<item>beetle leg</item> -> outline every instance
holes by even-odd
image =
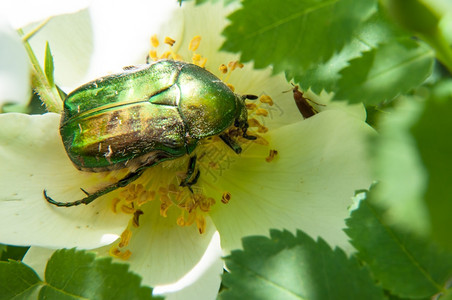
[[[180,184],[181,187],[183,187],[187,186],[192,193],[193,193],[193,189],[190,187],[193,185],[197,182],[200,176],[200,171],[198,170],[195,175],[193,179],[191,179],[192,176],[195,171],[197,157],[195,156],[190,157],[189,163],[186,175],[186,177]]]
[[[81,188],[79,189],[88,196],[90,195],[85,189]]]
[[[142,175],[146,168],[140,168],[135,171],[130,173],[123,178],[117,182],[95,192],[90,194],[83,189],[81,190],[88,196],[77,201],[69,202],[60,202],[56,201],[47,195],[47,191],[45,190],[43,191],[44,197],[49,203],[55,205],[59,207],[67,207],[76,206],[82,204],[86,205],[92,202],[98,198],[110,192],[122,187],[126,186],[137,179]]]
[[[200,171],[198,170],[196,174],[192,180],[186,183],[186,185],[191,192],[192,194],[193,192],[193,190],[191,186],[197,183],[198,180],[200,176]]]
[[[256,136],[248,135],[247,132],[246,128],[243,132],[243,135],[242,135],[245,139],[252,140],[256,140],[257,138]]]
[[[219,136],[225,144],[229,146],[236,154],[240,154],[242,150],[242,148],[233,140],[231,138],[228,134],[224,133],[223,133],[219,135]]]

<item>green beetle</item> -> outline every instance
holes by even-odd
[[[256,138],[247,134],[248,123],[245,99],[257,99],[255,95],[237,95],[221,80],[206,70],[194,64],[170,60],[161,60],[151,64],[124,68],[124,72],[99,78],[78,88],[69,94],[64,102],[64,109],[61,120],[60,132],[64,146],[70,159],[79,170],[90,172],[100,172],[128,168],[133,171],[117,182],[91,194],[83,190],[87,196],[80,200],[72,202],[58,202],[49,197],[44,189],[44,197],[50,204],[67,207],[82,204],[88,204],[101,196],[118,188],[123,187],[140,177],[146,168],[154,166],[161,162],[192,154],[200,139],[217,135],[238,154],[242,149],[225,132],[229,127],[234,126],[241,130],[243,137],[252,140]],[[198,180],[199,171],[194,175],[196,156],[191,156],[186,178],[180,185],[189,187]]]

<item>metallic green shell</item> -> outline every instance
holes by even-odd
[[[242,98],[234,93],[219,79],[204,69],[192,64],[167,60],[163,60],[149,65],[131,67],[121,73],[100,78],[84,85],[70,93],[64,103],[64,109],[60,126],[60,133],[68,155],[78,169],[95,172],[130,167],[151,166],[165,160],[172,159],[191,153],[195,148],[199,139],[218,134],[233,124],[236,119],[246,111]]]

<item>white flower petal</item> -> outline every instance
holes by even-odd
[[[187,273],[177,282],[173,284],[162,286],[156,286],[153,293],[157,295],[161,294],[165,296],[165,299],[173,300],[182,299],[195,299],[204,300],[216,299],[221,282],[221,275],[223,271],[223,262],[220,257],[221,253],[220,238],[217,231],[213,236],[210,243],[203,256],[196,266]]]
[[[342,230],[345,226],[344,220],[348,215],[348,206],[352,204],[352,199],[355,189],[368,188],[371,182],[367,160],[365,154],[365,139],[374,131],[363,122],[340,111],[327,111],[304,121],[275,130],[266,137],[270,143],[270,149],[276,149],[279,153],[274,161],[267,163],[264,158],[268,155],[268,148],[256,145],[233,164],[215,184],[233,195],[228,205],[217,204],[213,209],[211,216],[221,236],[222,249],[229,250],[241,247],[240,238],[249,235],[267,235],[270,228],[295,230],[300,229],[315,237],[320,235],[332,245],[349,247],[346,236]]]
[[[200,234],[195,226],[179,227],[175,221],[179,213],[179,210],[169,210],[167,218],[161,217],[159,213],[160,202],[153,202],[145,208],[144,213],[140,218],[140,225],[133,235],[129,247],[132,251],[132,255],[129,260],[132,270],[143,276],[143,283],[153,286],[160,286],[155,292],[160,293],[170,293],[176,300],[179,296],[173,292],[190,287],[197,279],[204,283],[190,289],[198,293],[202,289],[208,294],[217,293],[221,281],[220,277],[223,267],[223,263],[221,259],[221,251],[218,236],[215,236],[215,227],[208,218],[206,233]]]
[[[4,22],[0,20],[0,101],[0,105],[6,102],[18,102],[22,104],[26,104],[30,97],[30,78],[28,61],[28,57],[22,44],[22,42],[18,35]]]
[[[87,6],[92,0],[65,1],[55,0],[16,0],[14,1],[2,1],[0,4],[0,17],[6,17],[14,28],[19,29],[33,22],[43,21],[49,17],[61,14],[69,13],[77,11]]]
[[[163,1],[158,0],[148,1],[134,0],[125,2],[121,1],[102,0],[96,2],[90,9],[91,17],[93,21],[93,30],[96,38],[94,41],[94,52],[91,67],[91,72],[96,76],[103,74],[94,74],[98,70],[107,70],[110,68],[121,68],[128,65],[135,64],[144,64],[150,47],[150,37],[155,34],[162,35],[162,40],[166,34],[178,39],[183,30],[183,25],[184,19],[177,2]]]
[[[30,42],[39,59],[44,59],[45,42],[49,41],[55,63],[55,76],[57,83],[68,92],[80,85],[98,77],[121,71],[122,67],[137,64],[144,64],[150,47],[150,37],[154,34],[168,35],[177,38],[181,36],[184,19],[177,2],[151,0],[147,1],[135,0],[125,1],[96,0],[88,8],[72,15],[59,16],[52,19]]]
[[[96,190],[99,184],[105,184],[102,174],[98,174],[78,171],[72,164],[65,153],[58,131],[60,116],[55,114],[37,115],[33,116],[18,114],[0,114],[0,159],[2,166],[0,177],[0,188],[2,192],[0,199],[0,209],[2,216],[0,223],[0,242],[5,244],[22,245],[35,245],[54,248],[65,247],[94,248],[111,242],[111,235],[119,235],[127,225],[130,216],[122,214],[115,215],[110,208],[111,202],[99,199],[87,206],[84,205],[70,208],[59,208],[47,203],[43,196],[43,189],[47,189],[49,195],[60,201],[73,201],[81,198],[85,195],[78,189],[82,187],[89,191]]]

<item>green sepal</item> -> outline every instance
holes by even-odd
[[[49,42],[46,42],[45,56],[44,63],[44,71],[49,84],[51,87],[55,87],[54,74],[54,65],[53,56],[50,49]]]

